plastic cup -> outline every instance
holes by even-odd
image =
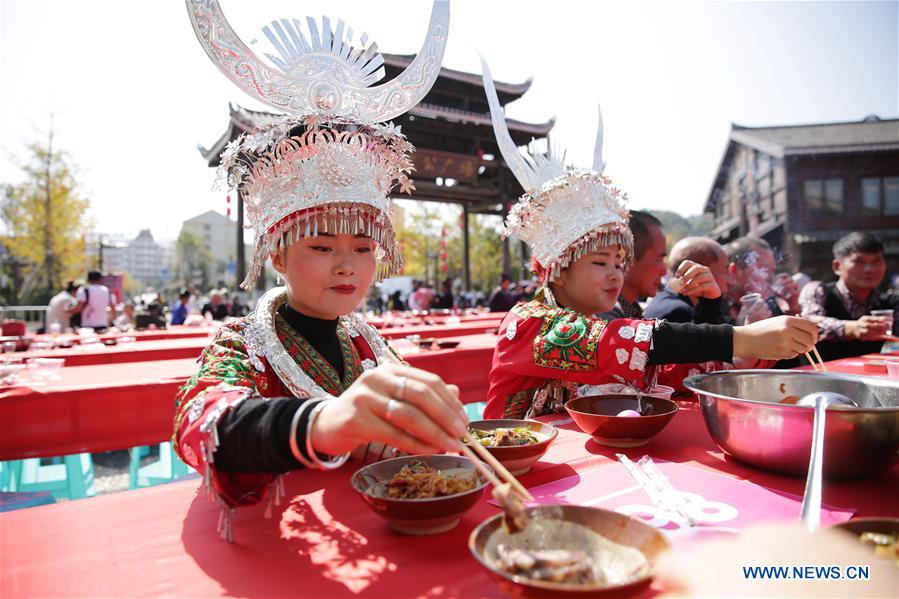
[[[60,377],[60,371],[66,361],[62,358],[34,358],[29,365],[35,376],[52,380],[58,380]]]
[[[888,309],[881,309],[879,310],[872,310],[870,314],[872,316],[882,320],[886,323],[886,334],[888,335],[892,334],[893,325],[894,321],[894,310]]]
[[[644,395],[664,399],[671,400],[672,396],[674,392],[674,388],[669,386],[663,385],[657,385]]]

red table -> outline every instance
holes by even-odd
[[[61,380],[48,382],[45,386],[19,386],[0,388],[0,460],[20,459],[30,457],[61,455],[88,451],[95,452],[158,443],[171,436],[176,392],[197,369],[195,359],[182,359],[71,367],[63,369]]]
[[[269,520],[263,517],[264,506],[239,510],[233,521],[234,544],[227,544],[214,533],[219,510],[194,479],[142,490],[0,514],[0,594],[3,598],[46,596],[166,596],[447,597],[503,597],[503,592],[469,554],[466,541],[474,526],[498,511],[483,498],[452,531],[433,537],[408,537],[391,532],[383,521],[362,504],[348,482],[355,465],[350,464],[335,472],[296,472],[286,477],[287,498]],[[646,447],[623,451],[635,459],[647,452],[655,458],[678,462],[748,480],[780,491],[802,495],[804,480],[760,472],[723,457],[709,439],[697,403],[683,400],[680,411],[667,428]],[[612,463],[616,451],[596,445],[585,435],[565,424],[555,444],[530,473],[520,478],[526,486],[535,486]],[[823,501],[835,505],[856,507],[860,516],[899,516],[899,507],[894,500],[899,487],[899,467],[878,480],[826,484]]]
[[[87,348],[76,347],[45,350],[20,352],[15,354],[16,359],[49,358],[64,358],[66,367],[105,364],[116,364],[124,362],[135,362],[191,358],[196,359],[210,340],[208,336],[202,337],[186,337],[157,340],[151,340],[135,343],[108,346],[100,344]]]
[[[61,381],[49,382],[44,386],[20,386],[0,388],[0,460],[20,459],[28,457],[63,455],[87,451],[96,452],[161,442],[171,437],[175,392],[198,370],[194,358],[174,360],[164,360],[66,367],[61,370]],[[457,338],[461,345],[454,349],[426,351],[404,355],[411,365],[428,370],[459,386],[462,399],[466,403],[486,400],[488,374],[496,339],[496,335],[471,335]]]
[[[112,333],[106,333],[97,336],[102,340],[125,336],[132,336],[138,341],[145,341],[188,338],[193,337],[207,337],[214,333],[215,328],[208,326],[193,326],[171,325],[165,329],[147,330]],[[34,340],[46,341],[56,339],[69,339],[76,343],[80,342],[80,336],[73,334],[65,334],[54,336],[47,334],[33,335]]]
[[[421,325],[435,325],[448,324],[447,321],[451,320],[454,324],[484,320],[501,320],[506,314],[506,312],[479,312],[474,314],[458,315],[447,315],[429,314],[425,316],[400,315],[389,318],[383,316],[370,318],[366,319],[366,322],[379,329],[398,326]]]
[[[489,331],[498,331],[501,323],[501,319],[484,319],[475,321],[456,324],[428,325],[410,325],[392,328],[382,328],[377,331],[386,339],[396,339],[416,335],[422,338],[443,338],[485,333]]]
[[[14,359],[49,358],[65,358],[67,367],[140,361],[166,360],[198,357],[211,339],[208,335],[195,337],[183,335],[175,338],[146,340],[139,343],[106,346],[101,343],[89,348],[77,346],[70,348],[62,348],[21,352],[14,354]],[[402,339],[412,335],[417,335],[422,338],[435,338],[443,340],[453,337],[484,334],[488,331],[499,328],[500,321],[483,320],[451,326],[446,325],[413,326],[381,330],[382,335],[389,340]]]

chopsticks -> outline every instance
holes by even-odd
[[[467,433],[461,447],[462,453],[471,459],[478,461],[477,457],[480,457],[492,466],[496,472],[503,476],[507,482],[525,498],[530,501],[535,501],[534,497],[528,491],[489,451],[476,441],[472,441]],[[475,448],[473,453],[471,448]],[[479,456],[474,456],[476,452]],[[469,443],[470,447],[465,444]]]
[[[501,476],[523,497],[529,501],[535,501],[534,497],[528,491],[502,464],[479,443],[472,442],[467,432],[460,445],[460,452],[473,461],[476,468],[495,488],[504,484],[496,474]],[[379,355],[386,360],[400,366],[406,366],[387,348]],[[483,462],[487,462],[494,470],[495,474],[485,467]]]
[[[810,352],[806,352],[805,355],[811,366],[815,371],[820,372],[828,373],[829,372],[825,364],[818,351],[816,346],[812,346],[812,351],[817,359],[818,363],[816,364],[815,360],[813,360]]]

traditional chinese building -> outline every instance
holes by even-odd
[[[753,128],[733,125],[726,149],[705,206],[705,211],[714,217],[713,237],[724,243],[743,235],[752,234],[763,238],[781,250],[788,269],[806,272],[817,278],[831,278],[832,245],[837,239],[854,230],[867,231],[881,239],[885,245],[889,272],[899,272],[899,119],[884,120],[873,115],[859,122],[852,122]]]
[[[503,160],[495,141],[487,102],[480,75],[442,68],[434,85],[422,101],[413,109],[394,121],[416,149],[413,159],[415,164],[414,183],[416,188],[412,196],[396,196],[405,199],[451,203],[462,205],[464,239],[463,262],[465,286],[470,289],[468,222],[470,214],[494,214],[503,216],[523,191]],[[230,109],[228,130],[208,149],[199,149],[210,167],[218,167],[220,154],[228,143],[243,133],[272,122],[278,115],[272,113],[255,111],[232,105]],[[546,139],[554,124],[553,120],[536,124],[507,119],[508,127],[514,141],[524,146],[534,139]],[[499,100],[504,105],[521,97],[531,86],[531,79],[518,84],[495,82]],[[384,54],[386,80],[392,79],[410,64],[414,56]],[[511,271],[509,246],[506,240],[504,247],[504,271]],[[238,280],[242,280],[245,261],[243,256],[238,255]],[[238,198],[237,221],[242,231],[242,200]],[[238,253],[242,248],[242,240],[238,245]]]

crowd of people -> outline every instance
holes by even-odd
[[[897,334],[894,313],[899,305],[899,293],[889,286],[883,243],[869,233],[851,232],[833,244],[832,269],[836,282],[815,281],[803,272],[788,272],[774,249],[761,238],[749,236],[739,238],[723,246],[710,238],[689,236],[677,242],[668,253],[662,223],[649,214],[632,210],[630,222],[635,248],[634,262],[626,270],[621,294],[614,309],[602,315],[608,318],[647,317],[675,322],[746,324],[782,315],[801,316],[817,324],[820,338],[818,348],[824,359],[834,359],[880,351],[883,341]],[[678,285],[686,278],[696,282],[686,288]],[[784,362],[783,366],[793,366],[795,362]]]
[[[503,272],[497,285],[488,296],[478,289],[463,290],[461,282],[450,278],[443,279],[438,285],[419,279],[411,279],[411,289],[405,296],[400,289],[384,296],[377,285],[373,286],[366,303],[367,309],[378,314],[387,311],[459,310],[469,308],[486,308],[492,312],[506,312],[518,301],[532,298],[536,290],[536,283],[529,279],[516,282],[507,274]]]
[[[73,332],[82,329],[92,329],[96,332],[104,332],[113,327],[120,331],[164,328],[169,325],[197,324],[210,321],[223,321],[244,316],[250,311],[238,293],[231,293],[225,288],[215,288],[203,295],[198,288],[180,289],[177,301],[168,302],[164,293],[148,292],[125,298],[119,289],[111,289],[103,283],[103,275],[98,271],[89,271],[86,280],[66,282],[66,286],[49,301],[46,314],[44,331],[51,333]]]

